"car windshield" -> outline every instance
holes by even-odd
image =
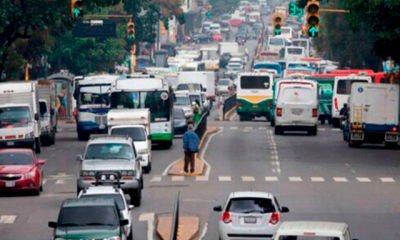
[[[270,85],[270,80],[269,76],[261,76],[263,77],[255,76],[242,76],[240,80],[241,88],[244,89],[269,89]]]
[[[200,95],[191,95],[189,96],[190,100],[191,103],[196,102],[196,100],[200,102],[201,102],[201,100]]]
[[[303,49],[301,48],[289,48],[287,49],[288,53],[288,54],[301,55],[303,53]]]
[[[336,93],[340,95],[350,95],[351,93],[351,87],[353,83],[366,83],[369,81],[365,80],[357,80],[345,79],[341,79],[343,80],[339,80],[337,84],[337,89]]]
[[[111,143],[99,143],[97,144],[90,144],[86,152],[85,159],[86,160],[96,159],[111,160],[115,159],[122,160],[132,160],[134,155],[133,152],[132,148],[127,144]]]
[[[279,240],[340,240],[340,238],[338,237],[320,236],[301,236],[289,235],[279,236]]]
[[[185,118],[183,110],[178,108],[179,109],[174,109],[174,118],[177,119],[183,119]]]
[[[144,128],[140,127],[125,127],[127,128],[121,127],[117,127],[119,128],[113,128],[111,132],[111,135],[122,135],[129,136],[134,142],[137,141],[146,141],[146,132]]]
[[[31,115],[30,108],[28,107],[4,107],[0,108],[0,128],[17,128],[24,127],[29,126],[27,125],[31,123]]]
[[[176,96],[175,106],[176,105],[190,105],[190,100],[188,96]]]
[[[176,91],[201,91],[200,84],[179,84],[176,89]]]
[[[115,227],[119,225],[119,216],[116,212],[114,207],[110,206],[87,206],[83,207],[64,207],[60,212],[58,219],[57,225],[60,227],[97,226],[108,226]]]
[[[235,199],[231,199],[228,205],[226,210],[227,212],[238,213],[270,213],[275,211],[275,207],[271,199],[263,198],[233,198]]]
[[[270,38],[269,43],[269,45],[279,45],[283,46],[285,44],[283,39],[281,38]]]
[[[0,165],[32,165],[33,161],[33,160],[30,154],[26,153],[0,153]]]
[[[85,194],[87,195],[83,195],[79,198],[94,198],[109,199],[113,199],[117,204],[120,211],[126,210],[125,209],[125,205],[123,197],[119,194]]]

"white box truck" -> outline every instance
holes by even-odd
[[[348,141],[349,147],[353,147],[365,143],[377,143],[375,144],[385,143],[386,147],[391,148],[397,148],[399,131],[399,85],[365,83],[354,83],[351,88],[351,94],[349,100],[349,113],[348,120],[344,129],[344,139]]]
[[[231,53],[229,54],[235,53],[239,53],[239,44],[235,42],[221,42],[220,44],[219,42],[218,52],[221,57],[224,53]]]
[[[41,121],[40,119],[41,129],[41,142],[45,145],[51,145],[55,143],[56,130],[57,126],[56,103],[56,97],[55,86],[53,81],[45,80],[39,80],[38,83],[39,105],[40,109],[40,113]]]
[[[39,100],[38,87],[37,83],[32,81],[26,82],[10,82],[0,83],[0,148],[13,147],[17,147],[32,148],[36,153],[40,153],[41,147],[41,140],[40,142],[41,133]]]
[[[196,83],[201,84],[204,89],[205,87],[205,91],[207,95],[207,99],[211,101],[215,101],[215,73],[213,72],[179,72],[178,75],[177,81],[178,85],[181,84]]]

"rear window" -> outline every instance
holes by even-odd
[[[146,134],[144,129],[142,128],[136,128],[131,127],[127,128],[117,128],[112,130],[111,135],[122,135],[131,137],[133,141],[146,141]]]
[[[241,81],[240,84],[242,89],[269,89],[270,87],[270,78],[267,76],[261,76],[263,77],[257,76],[242,76],[240,80]]]
[[[275,211],[275,207],[271,199],[261,198],[234,198],[236,199],[231,199],[231,200],[228,205],[226,211],[236,213],[270,213]]]
[[[283,45],[285,44],[283,39],[281,38],[270,38],[269,43],[269,45]]]
[[[279,98],[283,100],[287,103],[308,103],[313,101],[314,94],[310,88],[295,87],[291,87],[289,88],[284,88],[281,97]]]
[[[288,48],[287,50],[288,54],[302,55],[301,54],[303,53],[303,49],[301,48]]]
[[[179,119],[184,119],[185,117],[184,118],[184,113],[182,109],[174,109],[174,118]]]
[[[281,236],[280,235],[279,240],[340,240],[340,238],[338,237],[332,237],[314,236]]]
[[[350,95],[351,93],[351,87],[353,83],[366,83],[369,81],[363,80],[354,80],[342,79],[344,80],[339,80],[338,83],[337,89],[336,93],[340,95]]]

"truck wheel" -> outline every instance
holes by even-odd
[[[322,118],[321,120],[321,124],[324,125],[325,123],[325,118]]]
[[[281,134],[281,130],[279,126],[275,126],[275,135],[280,135]]]
[[[39,154],[41,151],[41,143],[40,138],[35,138],[35,144],[34,142],[35,148],[35,153]]]
[[[385,142],[385,147],[389,149],[397,150],[398,148],[398,143],[396,142]]]
[[[353,148],[357,147],[361,144],[356,142],[355,142],[350,139],[349,138],[348,145],[350,148]]]
[[[56,132],[57,131],[53,130],[52,133],[50,141],[50,145],[54,145],[55,144]]]
[[[79,131],[78,129],[78,139],[81,141],[87,141],[89,138],[90,134],[86,133],[82,131]]]
[[[141,189],[140,187],[137,189],[132,191],[130,195],[131,201],[130,199],[131,204],[135,206],[135,207],[139,207],[141,204]]]
[[[273,118],[271,118],[271,122],[270,123],[271,127],[274,127],[275,125],[275,119]]]
[[[335,128],[339,128],[340,126],[340,120],[338,119],[332,119],[333,127]]]
[[[239,121],[241,122],[245,121],[245,117],[240,115],[239,116]]]
[[[151,168],[151,162],[150,162],[147,164],[149,165],[143,168],[144,173],[148,174],[149,172],[150,174]]]

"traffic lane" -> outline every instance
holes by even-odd
[[[390,185],[383,187],[377,184],[372,186],[362,185],[357,183],[340,185],[336,183],[305,183],[277,182],[268,183],[262,182],[226,182],[218,184],[213,184],[215,189],[214,193],[218,194],[215,203],[211,203],[203,210],[206,211],[216,205],[224,205],[229,193],[236,191],[260,191],[273,193],[278,199],[280,206],[289,206],[290,212],[284,215],[283,219],[289,221],[330,221],[345,222],[349,224],[354,238],[369,240],[380,239],[398,239],[400,231],[397,227],[400,223],[400,215],[398,185]],[[218,223],[220,219],[220,214],[210,212],[208,221],[208,230],[205,239],[215,239],[218,235]],[[200,196],[206,199],[211,197],[201,192]]]
[[[274,136],[276,142],[282,173],[288,176],[301,173],[306,176],[337,177],[347,177],[351,179],[358,178],[368,178],[372,181],[381,181],[381,178],[397,178],[400,174],[400,164],[398,160],[398,151],[386,149],[382,146],[367,146],[359,148],[349,148],[347,142],[343,141],[341,132],[329,126],[319,126],[318,136],[308,136],[302,133],[293,133],[285,135]]]

